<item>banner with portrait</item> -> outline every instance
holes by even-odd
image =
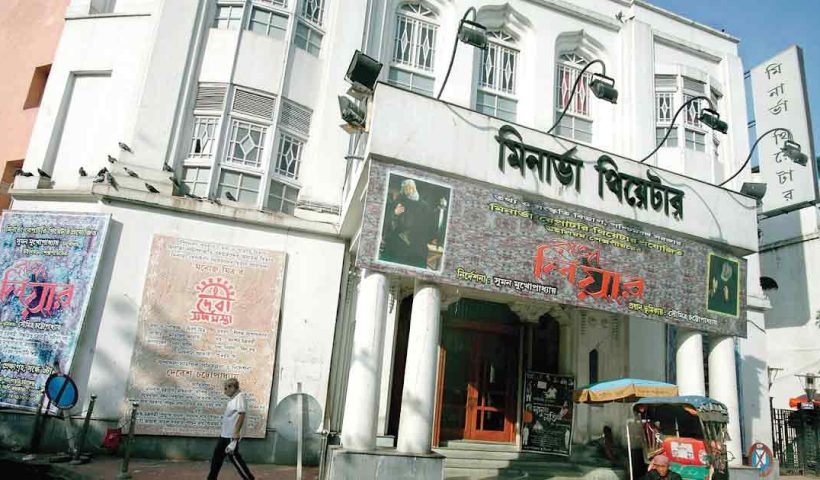
[[[106,214],[95,214],[6,211],[2,214],[0,265],[2,280],[0,287],[0,405],[33,410],[37,408],[46,380],[53,370],[70,371],[77,343],[83,324],[105,241],[110,216]]]
[[[138,434],[194,436],[218,436],[227,398],[223,392],[223,381],[233,377],[238,379],[248,401],[248,409],[242,436],[260,438],[265,436],[274,363],[286,255],[282,252],[213,243],[158,235],[154,237],[139,317],[137,340],[132,358],[126,398],[140,402],[136,425]]]
[[[418,278],[441,284],[646,318],[697,330],[740,336],[746,335],[745,308],[746,262],[723,246],[581,206],[573,206],[467,179],[447,176],[416,168],[371,160],[357,261],[357,267]]]
[[[522,449],[527,450],[569,456],[571,452],[571,446],[573,419],[573,404],[572,396],[574,388],[574,377],[565,375],[559,375],[527,370],[524,377],[524,400],[522,406]]]

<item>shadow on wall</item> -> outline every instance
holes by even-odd
[[[771,302],[773,308],[766,313],[766,328],[771,329],[795,327],[802,327],[813,321],[815,325],[820,326],[820,321],[817,317],[818,313],[810,309],[810,299],[809,270],[812,266],[806,264],[807,260],[804,249],[811,247],[806,241],[793,244],[760,253],[761,267],[761,275],[772,278],[778,285],[778,289],[769,289],[765,291]],[[800,227],[800,216],[793,214],[788,214],[778,224],[778,230],[799,231]]]

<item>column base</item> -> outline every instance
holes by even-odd
[[[332,480],[366,479],[381,480],[439,480],[443,479],[444,456],[434,453],[422,455],[401,453],[391,449],[382,449],[375,451],[354,451],[336,448],[329,451],[330,463],[328,478]]]

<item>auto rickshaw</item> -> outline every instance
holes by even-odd
[[[708,397],[698,396],[678,396],[642,398],[633,404],[633,413],[641,431],[641,438],[644,460],[649,465],[654,455],[665,454],[670,459],[670,470],[680,474],[683,480],[727,480],[729,476],[726,442],[729,438],[727,429],[728,419],[728,411],[725,405]]]

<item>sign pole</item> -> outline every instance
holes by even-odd
[[[128,437],[122,462],[120,472],[117,476],[117,480],[129,480],[133,477],[128,472],[131,453],[134,435],[137,410],[139,405],[138,401],[133,401],[129,425]]]
[[[302,465],[303,443],[303,410],[302,383],[298,381],[297,386],[298,404],[296,424],[297,436],[297,453],[296,476],[297,480],[302,480]]]

